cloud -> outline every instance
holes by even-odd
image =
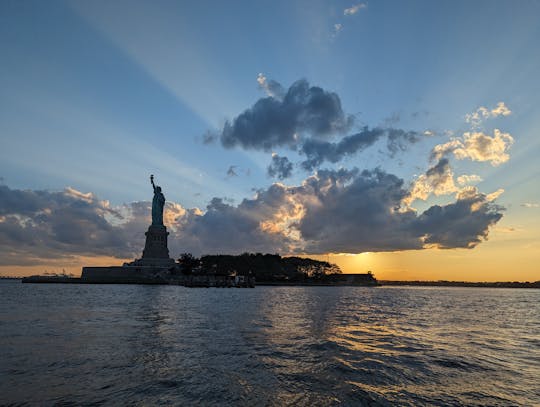
[[[356,253],[371,251],[387,251],[417,249],[421,249],[420,233],[411,234],[406,227],[417,217],[413,211],[398,212],[401,200],[406,196],[407,192],[403,187],[403,181],[397,177],[377,170],[358,173],[344,172],[340,175],[330,171],[318,172],[316,176],[310,178],[304,188],[307,196],[305,200],[305,215],[297,224],[302,237],[306,242],[305,251],[309,253],[341,252]]]
[[[275,184],[263,191],[259,191],[253,199],[245,199],[237,206],[229,205],[219,198],[213,198],[204,213],[188,212],[187,216],[180,220],[175,236],[175,246],[197,254],[210,253],[240,253],[248,251],[255,252],[288,252],[294,243],[288,235],[286,229],[271,228],[272,224],[278,223],[296,210],[289,197],[287,189],[279,184]]]
[[[404,200],[405,204],[410,205],[414,200],[418,199],[426,201],[432,193],[437,196],[450,194],[459,191],[455,184],[452,170],[447,159],[442,157],[436,165],[428,169],[425,174],[420,175],[413,184],[409,193]]]
[[[540,204],[539,203],[527,202],[520,205],[523,207],[528,208],[540,208]]]
[[[61,192],[12,190],[2,185],[0,189],[0,265],[29,265],[42,264],[52,260],[63,259],[67,262],[75,260],[79,256],[110,256],[123,259],[140,257],[144,244],[144,234],[151,222],[151,202],[135,202],[110,209],[108,202],[99,200],[92,194],[86,194],[69,187]],[[244,251],[285,252],[293,251],[295,242],[290,238],[285,224],[299,207],[292,201],[286,188],[277,183],[263,191],[258,191],[254,199],[245,199],[238,205],[233,205],[220,198],[213,198],[204,212],[197,208],[187,209],[174,202],[166,202],[164,221],[169,231],[169,250],[172,257],[182,252],[191,251],[198,254],[209,253],[239,253]]]
[[[204,134],[203,133],[202,140],[203,144],[209,145],[207,144],[212,144],[218,140],[219,136],[218,134],[208,131]]]
[[[338,33],[343,29],[343,25],[341,23],[338,23],[334,24],[334,34],[332,35],[337,36]]]
[[[455,138],[446,143],[437,145],[432,149],[430,160],[439,160],[444,157],[450,154],[457,149],[463,147],[463,142],[459,139]]]
[[[363,3],[358,3],[360,4],[357,4],[345,9],[344,10],[343,14],[346,16],[351,16],[355,14],[360,10],[367,7],[367,4]]]
[[[512,137],[509,133],[503,133],[495,128],[493,137],[480,132],[464,133],[463,138],[463,147],[458,148],[453,151],[454,155],[459,159],[469,158],[474,161],[489,161],[494,167],[509,160],[508,150],[514,141]]]
[[[408,131],[401,129],[390,128],[386,130],[388,139],[387,140],[387,145],[388,149],[392,156],[399,152],[405,151],[409,148],[411,144],[418,142],[422,137],[424,135],[414,131]]]
[[[368,251],[392,251],[427,248],[435,246],[441,248],[473,248],[488,236],[489,228],[502,217],[502,208],[491,203],[487,196],[476,191],[470,191],[468,195],[459,196],[456,202],[444,206],[434,205],[418,216],[414,210],[401,207],[401,203],[409,193],[403,187],[403,180],[379,170],[361,172],[344,182],[340,182],[338,178],[332,178],[330,173],[319,173],[305,184],[304,190],[311,186],[313,192],[306,194],[311,197],[305,201],[305,214],[297,224],[305,243],[305,251],[312,253],[339,252],[358,253]]]
[[[491,110],[491,117],[503,116],[507,116],[511,114],[512,113],[510,109],[503,103],[505,102],[499,102],[495,108]]]
[[[388,128],[373,128],[371,129],[366,126],[358,133],[348,136],[343,137],[339,142],[330,142],[322,140],[312,139],[306,140],[301,147],[300,152],[307,157],[301,164],[303,168],[309,171],[319,167],[324,162],[337,163],[347,156],[350,156],[369,147],[383,137],[387,137],[387,147],[391,155],[393,155],[400,151],[405,151],[409,145],[418,141],[422,136],[417,132]]]
[[[236,171],[234,170],[238,167],[234,165],[230,165],[228,169],[226,175],[227,173],[227,177],[237,177],[238,175]]]
[[[513,137],[508,133],[503,133],[496,128],[492,137],[482,132],[465,132],[462,138],[456,138],[446,143],[435,146],[432,152],[432,158],[438,159],[451,153],[458,159],[462,160],[467,158],[473,161],[486,162],[490,162],[492,166],[497,166],[509,160],[510,157],[508,152],[514,141]]]
[[[238,146],[245,149],[270,151],[276,147],[287,147],[295,149],[300,141],[301,137],[308,134],[316,138],[327,138],[348,131],[354,119],[343,112],[339,96],[335,93],[326,91],[319,87],[312,86],[305,80],[299,80],[289,87],[282,100],[271,96],[259,99],[252,107],[246,110],[230,122],[226,122],[219,137],[223,146],[227,148]]]
[[[274,153],[272,155],[272,159],[271,164],[267,167],[267,172],[270,177],[276,177],[281,180],[285,179],[291,176],[293,169],[293,165],[287,157],[281,157]]]
[[[39,259],[70,257],[76,255],[110,255],[125,257],[135,253],[135,248],[131,245],[132,239],[127,238],[123,231],[115,226],[109,221],[112,217],[118,221],[122,219],[121,212],[110,208],[107,201],[100,201],[91,193],[84,194],[72,188],[67,188],[61,192],[21,190],[13,190],[5,186],[0,186],[0,245],[6,249],[0,258],[0,264],[18,264]]]
[[[510,109],[506,106],[504,102],[499,102],[495,108],[489,109],[483,106],[479,107],[476,111],[465,115],[465,121],[470,124],[474,127],[478,127],[487,119],[491,118],[495,118],[499,116],[507,116],[512,113]]]
[[[286,92],[279,83],[267,79],[263,74],[259,74],[257,81],[269,96],[258,100],[252,107],[246,110],[231,121],[227,121],[219,134],[207,133],[206,138],[210,142],[218,137],[225,148],[239,147],[248,150],[256,150],[269,152],[277,148],[286,148],[305,156],[305,160],[300,163],[301,167],[308,171],[316,169],[325,162],[336,163],[369,147],[382,137],[386,138],[386,146],[391,156],[408,149],[410,145],[434,133],[427,131],[422,133],[389,127],[380,127],[370,128],[366,126],[356,133],[347,135],[355,119],[343,111],[339,96],[335,93],[326,91],[319,87],[311,86],[304,80],[296,81]],[[271,166],[271,171],[275,171],[274,162]]]
[[[262,73],[258,73],[257,81],[261,89],[262,89],[266,92],[268,96],[279,99],[283,99],[285,95],[285,90],[279,82],[272,80],[268,80]]]
[[[501,195],[504,193],[504,189],[500,188],[499,189],[492,193],[486,195],[486,200],[490,202],[495,200],[496,199]]]
[[[306,160],[301,163],[302,167],[309,171],[316,168],[325,161],[332,163],[336,163],[343,159],[346,155],[351,155],[372,145],[384,134],[384,130],[379,128],[369,129],[366,126],[361,132],[345,137],[338,142],[331,142],[315,139],[309,139],[305,141],[301,148],[300,152],[306,156]]]
[[[424,247],[434,246],[445,249],[454,248],[474,248],[482,241],[487,239],[489,228],[496,224],[502,217],[503,208],[497,205],[492,204],[488,196],[474,191],[469,192],[458,196],[458,200],[454,203],[443,206],[435,205],[426,210],[414,223],[414,228],[422,234],[422,240]]]

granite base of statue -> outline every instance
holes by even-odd
[[[135,261],[136,265],[161,266],[175,265],[174,259],[170,258],[167,242],[169,233],[164,225],[151,225],[145,233],[146,237],[145,247],[143,251],[142,258]]]

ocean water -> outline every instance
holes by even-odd
[[[0,405],[225,405],[253,406],[472,405],[540,405],[540,290],[471,288],[257,287],[253,289],[192,289],[175,286],[97,285],[34,285],[3,281],[0,286]]]

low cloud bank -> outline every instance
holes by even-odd
[[[410,194],[399,177],[380,170],[322,170],[307,178],[299,186],[287,186],[277,183],[257,192],[254,197],[233,205],[220,198],[212,198],[205,211],[182,208],[179,204],[168,202],[165,211],[165,221],[171,233],[169,245],[172,257],[188,250],[196,254],[210,253],[277,252],[284,254],[340,252],[357,253],[368,251],[397,251],[432,247],[449,248],[472,248],[488,237],[489,228],[501,219],[503,208],[493,203],[494,195],[484,195],[472,187],[468,187],[458,194],[455,202],[445,205],[435,205],[420,214],[406,205],[406,199]],[[21,190],[0,186],[0,243],[3,248],[0,258],[0,265],[27,265],[32,262],[76,256],[114,256],[120,258],[139,257],[144,243],[144,233],[150,223],[150,202],[135,202],[114,208],[91,193],[83,193],[70,188],[60,192]]]

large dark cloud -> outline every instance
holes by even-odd
[[[229,253],[256,252],[286,252],[293,243],[288,237],[264,227],[265,221],[272,221],[279,213],[293,210],[292,204],[287,198],[288,192],[286,188],[275,183],[266,190],[259,191],[253,199],[244,199],[237,207],[226,203],[221,198],[214,198],[207,207],[205,213],[190,212],[180,220],[175,244],[182,249],[196,254],[213,253],[225,254]]]
[[[307,193],[317,199],[306,199],[306,213],[297,226],[307,243],[306,251],[312,253],[329,252],[346,252],[355,253],[369,251],[389,251],[421,248],[420,233],[410,227],[417,215],[411,210],[403,212],[399,211],[401,201],[408,193],[403,187],[403,180],[379,170],[361,172],[349,179],[347,183],[343,183],[343,177],[331,171],[320,172],[310,181]]]
[[[352,116],[346,115],[342,109],[340,98],[336,93],[326,91],[319,87],[312,86],[305,80],[299,80],[289,88],[282,99],[274,96],[259,99],[253,106],[242,113],[231,122],[227,121],[220,135],[221,143],[227,148],[238,146],[247,149],[270,151],[276,147],[287,146],[291,148],[296,148],[302,135],[307,133],[316,138],[325,138],[348,131],[353,121]]]
[[[414,223],[414,227],[418,232],[423,234],[423,244],[428,245],[435,245],[440,248],[474,248],[483,240],[487,239],[489,227],[497,223],[502,217],[503,208],[488,201],[486,195],[477,192],[460,197],[455,203],[443,206],[435,205],[426,210]]]
[[[338,252],[392,251],[425,248],[433,245],[442,248],[472,248],[488,237],[488,231],[502,216],[502,208],[490,202],[487,196],[474,190],[459,195],[456,202],[444,206],[434,205],[418,216],[416,212],[403,206],[402,201],[408,196],[408,192],[403,186],[403,181],[397,177],[380,170],[373,170],[360,173],[344,183],[343,178],[332,172],[320,172],[305,185],[312,190],[306,192],[310,199],[306,200],[305,215],[298,224],[299,231],[306,242],[306,251],[311,253]]]
[[[135,251],[131,239],[127,239],[123,229],[114,226],[107,220],[114,217],[120,218],[119,214],[111,209],[106,202],[97,200],[93,194],[83,194],[69,187],[61,192],[13,190],[5,186],[0,186],[0,244],[5,249],[0,257],[0,264],[25,264],[28,259],[68,257],[75,255],[111,255],[121,257],[130,257]]]
[[[398,152],[406,150],[411,144],[420,140],[421,136],[418,132],[393,128],[365,127],[355,134],[346,135],[353,123],[353,116],[347,114],[343,111],[339,96],[335,93],[326,91],[318,87],[312,86],[305,80],[296,81],[286,92],[280,84],[259,75],[258,82],[269,96],[258,100],[252,107],[246,110],[230,122],[226,122],[220,134],[205,135],[205,143],[218,138],[225,148],[239,147],[245,149],[260,150],[269,152],[276,148],[285,147],[305,155],[306,159],[301,163],[301,167],[308,171],[316,170],[324,162],[337,163],[347,156],[353,155],[371,146],[381,138],[385,138],[388,151],[392,156]]]
[[[48,207],[55,207],[64,205],[73,201],[72,196],[66,193],[51,193],[47,191],[21,190],[12,190],[8,187],[4,185],[0,185],[0,215],[10,215],[14,214],[23,215],[30,215],[35,213]]]

